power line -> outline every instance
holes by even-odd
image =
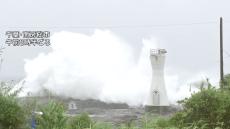
[[[91,25],[87,26],[83,25],[75,26],[45,26],[41,27],[35,26],[29,26],[25,27],[24,25],[24,27],[20,26],[19,27],[13,26],[0,26],[0,28],[75,28],[84,29],[101,28],[109,28],[113,29],[114,27],[114,29],[119,28],[146,28],[163,27],[168,27],[185,26],[201,25],[216,24],[218,23],[215,21],[208,21],[206,22],[199,22],[189,23],[173,24],[162,24],[142,25],[144,24],[140,25]]]

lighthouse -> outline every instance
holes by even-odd
[[[164,76],[164,72],[165,56],[167,52],[165,49],[150,49],[150,58],[152,70],[152,75],[151,86],[149,90],[146,106],[149,107],[165,107],[169,106],[169,103],[165,86]]]

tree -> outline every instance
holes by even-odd
[[[17,129],[23,127],[25,123],[26,119],[25,114],[23,109],[19,104],[16,98],[17,95],[20,91],[20,89],[16,90],[13,91],[13,87],[7,84],[8,83],[1,82],[0,85],[0,128],[9,129]]]
[[[207,129],[219,127],[226,129],[230,126],[230,121],[229,123],[230,115],[230,92],[229,90],[225,90],[217,89],[212,86],[208,86],[208,88],[202,88],[200,92],[194,94],[189,98],[187,98],[178,102],[182,105],[183,109],[182,111],[176,113],[172,118],[172,122],[176,125],[180,125],[181,127],[186,126],[190,126],[202,128]]]

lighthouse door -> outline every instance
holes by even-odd
[[[160,96],[159,91],[155,90],[153,92],[153,105],[156,106],[160,105]]]

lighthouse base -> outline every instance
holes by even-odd
[[[145,105],[145,112],[156,114],[158,114],[162,115],[167,114],[171,112],[170,107],[171,106],[155,106]]]

